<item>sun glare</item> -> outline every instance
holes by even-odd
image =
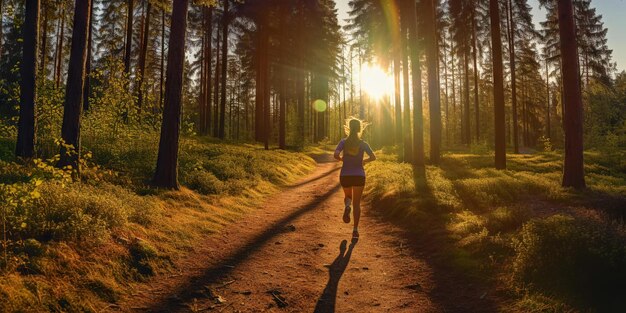
[[[361,74],[361,81],[363,90],[366,94],[375,99],[381,99],[383,96],[391,94],[393,90],[393,77],[384,71],[379,66],[368,64],[363,66]]]

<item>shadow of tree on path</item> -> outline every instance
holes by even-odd
[[[197,297],[198,288],[217,282],[223,277],[228,275],[241,263],[248,259],[251,254],[260,249],[273,238],[283,233],[286,227],[295,220],[301,216],[319,207],[319,204],[325,201],[341,189],[338,182],[322,195],[316,196],[309,202],[297,210],[277,221],[247,242],[243,242],[238,249],[228,256],[222,259],[217,263],[205,269],[203,273],[199,275],[191,277],[183,284],[164,297],[152,304],[147,310],[150,312],[171,312],[180,310],[182,304],[187,303]]]
[[[472,263],[479,262],[470,255],[466,254],[457,247],[447,226],[449,219],[449,213],[454,209],[438,200],[423,167],[413,167],[413,176],[415,189],[410,192],[401,192],[391,196],[380,199],[371,199],[373,218],[392,223],[400,228],[394,236],[407,240],[404,251],[425,262],[432,271],[432,285],[422,290],[435,305],[445,312],[498,312],[501,305],[501,300],[492,281],[473,270],[468,271],[465,266],[459,266],[459,261]],[[395,206],[408,206],[414,206],[409,210],[395,210]]]

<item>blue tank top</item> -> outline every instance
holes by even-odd
[[[365,177],[365,171],[363,167],[363,157],[366,152],[369,157],[375,156],[369,145],[364,141],[360,141],[359,146],[359,152],[355,155],[351,155],[344,152],[343,155],[343,165],[341,169],[340,176],[361,176]],[[344,151],[345,142],[345,138],[340,141],[335,150],[335,155],[339,155],[340,153]]]

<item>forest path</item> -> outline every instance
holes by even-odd
[[[495,312],[499,309],[489,290],[440,264],[436,261],[440,243],[429,239],[412,239],[410,234],[384,221],[368,205],[364,205],[360,228],[361,237],[356,241],[351,239],[352,225],[342,222],[343,194],[338,183],[339,164],[326,156],[322,156],[314,172],[289,188],[271,197],[256,210],[199,244],[194,252],[177,264],[180,274],[167,277],[155,277],[140,289],[134,290],[133,296],[120,302],[122,311],[177,312],[360,312]]]

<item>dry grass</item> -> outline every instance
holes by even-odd
[[[183,142],[181,156],[182,189],[178,191],[153,190],[145,185],[151,170],[154,147],[140,141],[119,145],[100,143],[99,149],[111,149],[99,157],[94,151],[95,163],[105,167],[91,172],[111,170],[118,175],[103,175],[101,180],[92,180],[90,174],[84,182],[72,183],[46,179],[37,187],[40,197],[21,205],[19,210],[12,213],[16,220],[28,222],[27,226],[11,239],[10,257],[0,270],[0,295],[1,311],[39,311],[98,312],[115,303],[123,293],[127,293],[132,282],[141,281],[150,276],[174,271],[175,261],[194,250],[198,242],[252,210],[267,196],[312,170],[316,163],[304,154],[274,150],[265,152],[260,146],[216,143],[204,140],[187,138]],[[33,178],[31,168],[7,162],[0,172],[0,181],[11,184],[30,184]],[[195,177],[207,177],[209,173],[218,180],[199,180]],[[220,188],[213,188],[215,183],[220,184]]]

